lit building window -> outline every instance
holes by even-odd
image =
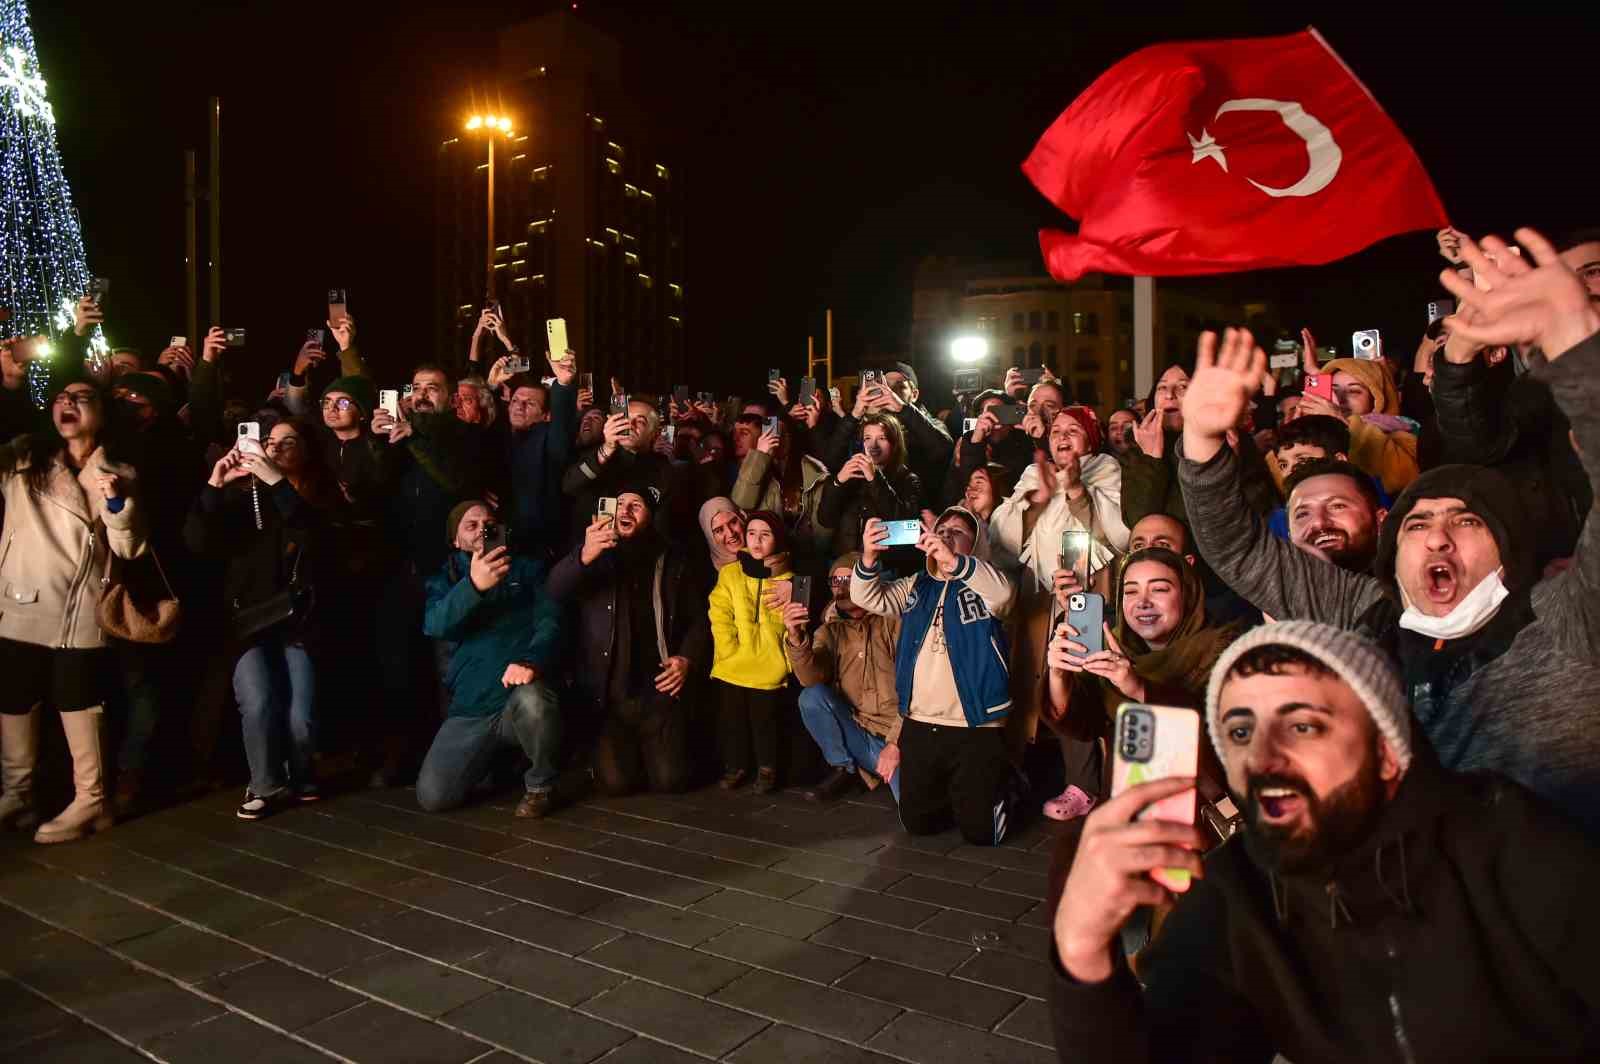
[[[618,230],[610,227],[606,227],[605,231],[612,244],[616,244],[620,242],[620,234]]]
[[[548,179],[551,167],[547,164],[533,169],[531,172],[531,180],[537,182],[542,182]]]
[[[676,326],[681,326],[682,320],[680,316],[676,315],[668,315],[667,318],[668,322]]]
[[[526,264],[525,260],[518,259],[512,261],[510,264],[511,269],[514,274],[520,274],[525,272]]]
[[[591,237],[587,239],[587,243],[594,248],[602,251],[606,249],[605,243],[597,239]]]
[[[624,183],[624,194],[626,198],[636,198],[639,194],[639,189],[634,185],[630,183]]]
[[[538,273],[522,279],[530,282],[536,285],[543,286],[546,282],[546,275],[542,273]]]
[[[625,265],[636,267],[640,264],[638,254],[631,252],[625,252],[624,257]]]
[[[549,223],[549,219],[530,222],[526,229],[529,236],[546,234]]]
[[[515,256],[522,257],[526,255],[528,246],[527,242],[519,242],[512,247],[512,252]]]
[[[1080,312],[1074,312],[1072,316],[1072,331],[1074,335],[1083,335],[1085,332],[1084,321],[1085,323],[1085,315]]]
[[[669,291],[674,298],[682,299],[683,294],[683,289],[681,285],[677,283],[669,283],[668,286]]]
[[[643,288],[649,289],[653,288],[653,279],[649,274],[640,273],[638,276],[640,283]]]
[[[670,180],[670,174],[668,169],[664,164],[657,163],[655,166],[655,172],[657,177],[662,180]]]
[[[625,153],[624,149],[615,142],[608,141],[606,147],[612,154],[619,158],[624,157]]]
[[[649,190],[640,190],[640,195],[646,200],[652,201],[655,199],[655,195]]]
[[[597,115],[590,115],[589,118],[591,129],[597,132],[602,131],[605,127],[605,120],[601,117]]]
[[[621,163],[617,160],[609,157],[605,159],[605,165],[608,172],[614,175],[620,175],[621,169]]]

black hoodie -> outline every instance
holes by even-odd
[[[1178,905],[1140,962],[1141,988],[1124,963],[1102,984],[1080,985],[1052,961],[1052,1011],[1061,1061],[1270,1061],[1275,1052],[1298,1064],[1333,1062],[1581,1061],[1598,1059],[1595,1018],[1600,1006],[1600,972],[1592,962],[1600,937],[1588,900],[1600,871],[1600,849],[1523,788],[1497,777],[1444,773],[1424,742],[1418,742],[1410,770],[1365,843],[1321,873],[1279,877],[1263,868],[1240,835],[1208,856],[1205,877]]]

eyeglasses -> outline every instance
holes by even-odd
[[[275,440],[268,440],[263,445],[263,450],[270,452],[296,450],[301,446],[299,439],[291,436]]]
[[[845,576],[834,576],[830,578],[830,585],[835,588],[841,588],[848,587],[851,582],[851,576],[847,575]]]
[[[71,403],[83,408],[94,405],[97,401],[97,396],[92,392],[77,392],[65,391],[55,397],[53,405],[59,406],[65,403]]]
[[[341,412],[350,410],[356,405],[352,399],[345,397],[338,398],[325,398],[321,400],[321,406],[324,410],[329,409],[333,409]]]

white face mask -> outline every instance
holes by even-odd
[[[1401,593],[1405,609],[1399,622],[1400,627],[1434,639],[1449,640],[1461,638],[1472,634],[1484,627],[1494,616],[1509,593],[1502,580],[1503,566],[1490,573],[1445,616],[1433,616],[1423,613],[1416,608],[1402,586]]]

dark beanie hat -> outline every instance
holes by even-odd
[[[774,543],[773,554],[785,554],[790,552],[789,534],[782,518],[773,512],[764,510],[757,510],[746,513],[746,529],[753,522],[760,521],[766,524],[772,532]]]
[[[445,530],[447,547],[454,551],[457,531],[462,520],[473,507],[482,506],[492,514],[493,510],[486,502],[476,499],[467,499],[456,505],[449,513]]]
[[[338,378],[332,382],[323,390],[322,398],[331,393],[344,393],[354,400],[363,415],[370,415],[376,407],[376,390],[371,380],[364,376],[352,375]]]
[[[639,497],[649,511],[653,514],[658,510],[661,500],[659,488],[645,479],[634,479],[617,490],[617,497],[630,494]]]
[[[174,405],[174,396],[171,387],[165,378],[154,373],[144,372],[124,374],[113,383],[116,389],[125,389],[140,394],[159,410],[164,411],[168,410]]]
[[[1531,586],[1535,573],[1531,539],[1523,528],[1519,499],[1513,484],[1499,471],[1480,466],[1455,464],[1437,467],[1422,474],[1405,489],[1390,509],[1381,529],[1375,566],[1377,575],[1390,580],[1395,578],[1398,533],[1408,515],[1422,499],[1458,498],[1476,515],[1483,519],[1496,541],[1505,573],[1504,582],[1509,590],[1516,591]]]

